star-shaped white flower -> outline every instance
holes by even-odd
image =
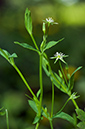
[[[61,53],[57,52],[56,51],[56,55],[55,53],[53,58],[52,56],[51,59],[55,59],[55,63],[54,61],[55,64],[58,60],[60,60],[64,63],[66,64],[66,63],[63,59],[63,57],[68,57],[68,55],[66,55],[60,52]]]
[[[48,17],[48,18],[45,19],[47,20],[42,20],[46,23],[48,23],[53,25],[54,24],[58,24],[56,21],[55,23],[52,17]]]

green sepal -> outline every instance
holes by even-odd
[[[58,43],[64,39],[63,37],[62,39],[61,39],[57,41],[51,41],[47,43],[44,49],[44,51],[54,46]]]
[[[53,118],[60,118],[68,121],[74,125],[75,125],[75,121],[73,117],[68,114],[64,112],[61,112],[61,113],[54,115]]]
[[[19,44],[21,46],[30,50],[36,51],[37,53],[41,53],[39,51],[30,45],[26,43],[24,43],[14,42],[15,44]]]
[[[71,91],[73,89],[74,81],[74,74],[83,67],[81,66],[77,68],[72,74],[69,80],[68,87],[68,91]]]
[[[30,9],[29,11],[27,7],[26,9],[25,14],[25,26],[29,34],[32,35],[32,21]]]

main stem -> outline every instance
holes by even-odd
[[[51,121],[50,119],[50,125],[51,129],[53,129],[52,119]]]
[[[40,99],[40,116],[41,114],[42,103],[43,95],[43,89],[42,76],[42,53],[40,56],[40,63],[39,67],[40,79],[40,92],[41,90]]]

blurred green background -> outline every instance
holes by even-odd
[[[64,37],[65,39],[60,43],[51,49],[47,51],[48,56],[49,58],[54,55],[56,51],[62,52],[68,55],[69,55],[69,57],[65,59],[68,63],[70,67],[70,72],[72,72],[75,68],[79,66],[83,66],[82,70],[76,74],[75,81],[75,86],[73,90],[73,91],[77,91],[78,94],[80,94],[80,98],[77,99],[80,108],[84,109],[85,107],[85,1],[83,0],[0,0],[0,47],[7,50],[8,51],[12,54],[14,51],[18,56],[18,57],[15,61],[17,65],[23,73],[30,85],[34,92],[35,94],[39,88],[38,69],[38,63],[39,59],[37,54],[32,51],[22,48],[19,46],[14,44],[14,41],[25,42],[30,43],[28,44],[32,45],[32,43],[31,39],[26,30],[24,24],[24,17],[25,9],[27,8],[31,10],[33,23],[33,32],[36,42],[37,40],[38,46],[39,46],[42,40],[42,20],[48,17],[53,17],[54,20],[60,24],[52,26],[50,28],[49,34],[48,41],[53,40],[59,40],[59,39]],[[9,115],[9,119],[10,129],[34,129],[34,126],[32,124],[33,119],[35,115],[35,114],[28,104],[28,98],[24,95],[27,94],[31,95],[16,72],[8,62],[0,56],[0,107],[3,107],[8,109]],[[48,111],[50,111],[51,103],[51,86],[49,78],[48,79],[43,71],[44,91],[44,98],[43,103],[48,107]],[[67,100],[68,96],[63,93],[61,93],[55,86],[55,103],[54,112],[57,112],[62,106],[65,102]],[[67,128],[73,129],[73,126],[69,123],[65,121],[60,119],[56,119],[54,122],[54,129],[69,129]],[[69,102],[65,108],[64,111],[72,115],[74,111],[74,107],[72,103],[73,102]],[[41,121],[40,129],[50,129],[49,124],[47,120],[43,119],[42,123]],[[6,129],[6,125],[5,116],[1,117],[0,118],[0,129]],[[54,71],[57,72],[58,68],[58,65],[54,64],[52,60],[50,62]]]

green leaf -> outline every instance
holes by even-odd
[[[16,53],[13,53],[13,54],[8,57],[10,58],[16,58],[17,57]]]
[[[15,42],[13,43],[18,44],[23,47],[37,52],[39,53],[39,51],[30,45],[26,44],[28,43],[23,43]]]
[[[32,35],[32,21],[30,9],[29,11],[27,7],[26,9],[25,14],[25,26],[29,34]]]
[[[12,55],[7,51],[3,49],[0,48],[0,55],[3,56],[7,61],[8,59],[8,63],[9,61],[13,66],[14,62],[14,59],[12,59],[17,57],[16,53],[13,53]]]
[[[81,129],[85,129],[85,112],[81,109],[76,109],[76,112],[78,116],[76,117],[80,120],[82,121],[78,123],[77,126],[78,127]]]
[[[55,86],[62,91],[62,92],[67,93],[67,86],[65,84],[64,80],[61,78],[55,73],[54,72],[54,76],[51,76],[51,79]]]
[[[74,122],[74,118],[69,115],[69,114],[62,112],[61,113],[54,115],[53,118],[60,118],[68,121],[74,125],[75,123]]]
[[[79,67],[73,72],[71,76],[73,76],[76,72],[82,68],[82,66]]]
[[[44,51],[52,47],[64,39],[63,37],[62,39],[61,39],[57,41],[51,41],[47,43],[44,49]]]
[[[85,122],[85,112],[81,109],[76,109],[76,113],[78,114],[77,118],[80,119],[80,120]]]
[[[48,61],[47,60],[43,55],[42,60],[42,65],[45,72],[48,77],[50,76],[50,73],[48,67]]]
[[[31,108],[37,113],[38,113],[38,110],[35,102],[31,100],[28,100],[28,102]]]
[[[68,88],[70,88],[67,90],[72,90],[73,89],[74,81],[74,74],[83,67],[81,66],[77,68],[72,74],[69,80]]]
[[[78,127],[81,129],[85,129],[85,122],[80,122],[77,124],[77,128]]]
[[[36,95],[37,97],[38,98],[41,92],[41,90],[39,89]]]
[[[34,119],[33,124],[35,124],[39,122],[40,118],[40,116],[36,115]]]
[[[7,61],[9,58],[10,54],[5,50],[0,48],[0,55],[3,56]]]

